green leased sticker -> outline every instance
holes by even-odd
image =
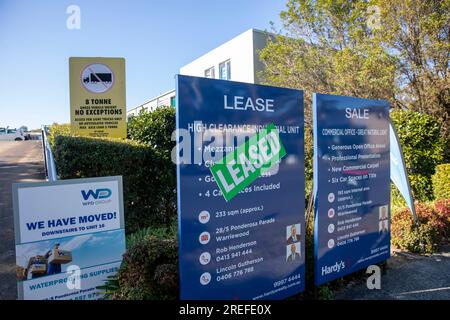
[[[253,136],[247,141],[221,159],[214,164],[210,169],[216,181],[226,200],[229,201],[241,191],[274,165],[278,163],[280,159],[286,155],[286,151],[279,137],[279,133],[274,124],[270,124],[265,128]]]

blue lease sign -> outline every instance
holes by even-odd
[[[315,284],[319,285],[390,258],[390,151],[389,128],[389,106],[387,101],[319,94],[314,94],[313,101],[314,133],[314,169],[315,215],[314,235],[315,247]]]
[[[180,299],[282,299],[303,291],[305,284],[304,157],[303,92],[296,90],[179,75],[177,79],[177,158],[179,238]],[[245,178],[245,172],[253,170],[249,163],[260,168],[259,156],[266,157],[272,148],[262,142],[258,143],[253,152],[243,154],[256,157],[249,162],[239,162],[246,157],[232,157],[235,150],[242,150],[248,141],[259,134],[261,138],[267,127],[273,128],[272,124],[276,127],[270,131],[278,136],[287,153],[276,163],[271,161],[270,167],[231,198],[226,200],[210,169],[215,164],[225,159],[227,168],[227,184],[239,185]]]

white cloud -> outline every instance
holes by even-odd
[[[61,242],[60,244],[60,248],[63,250],[67,250],[71,251],[75,250],[79,248],[88,241],[92,238],[92,235],[81,235],[75,237],[66,243]]]

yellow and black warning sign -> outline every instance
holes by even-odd
[[[126,101],[125,78],[125,58],[100,58],[72,57],[69,59],[70,77],[70,95],[71,117],[71,132],[78,135],[97,137],[126,138]]]

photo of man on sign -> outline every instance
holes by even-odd
[[[45,256],[48,261],[48,275],[57,274],[61,273],[61,264],[65,264],[71,262],[72,260],[72,255],[70,251],[64,250],[60,250],[59,248],[60,244],[59,243],[55,243],[53,249],[48,251]]]
[[[295,261],[300,259],[301,258],[300,247],[300,242],[298,242],[287,246],[286,248],[286,252],[287,256],[286,261],[289,262]]]
[[[300,241],[300,224],[295,224],[293,225],[287,226],[286,230],[287,238],[287,244],[289,245],[297,242]]]

